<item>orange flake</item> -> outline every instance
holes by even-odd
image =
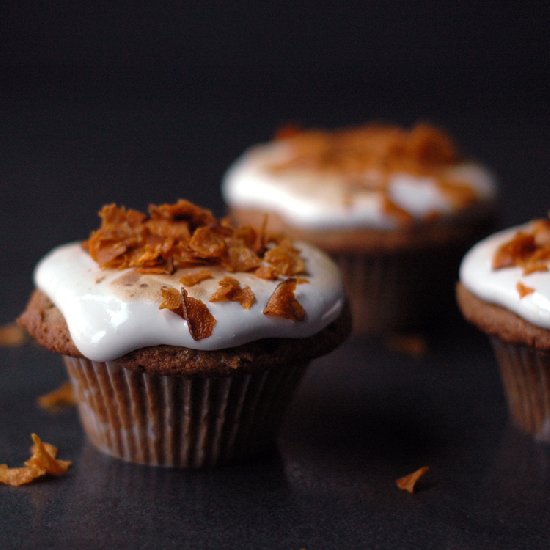
[[[18,486],[30,483],[34,480],[47,474],[58,476],[64,475],[68,470],[71,464],[71,461],[57,459],[57,448],[49,443],[42,442],[34,432],[31,436],[33,440],[33,445],[31,448],[31,457],[25,463],[23,467],[10,468],[5,464],[0,464],[0,484],[4,484],[12,486]]]
[[[31,458],[25,462],[25,466],[38,469],[44,470],[45,473],[58,476],[65,474],[68,470],[71,464],[71,461],[61,460],[57,459],[57,448],[49,443],[42,442],[40,438],[34,433],[30,435],[34,443],[31,449]]]
[[[199,269],[201,270],[194,271],[186,274],[180,277],[179,281],[186,287],[191,287],[203,281],[203,280],[207,280],[213,278],[212,274],[209,270],[205,269]]]
[[[15,323],[11,323],[0,326],[0,346],[11,347],[19,346],[25,343],[27,337],[27,333],[22,327]]]
[[[305,272],[305,264],[298,251],[289,241],[283,240],[276,246],[267,251],[264,256],[265,261],[272,265],[280,275],[291,276]]]
[[[182,302],[182,297],[180,292],[176,288],[170,287],[162,287],[161,290],[162,300],[159,309],[168,309],[172,311],[176,311],[180,309]]]
[[[409,356],[419,358],[425,356],[428,350],[428,346],[426,338],[418,334],[393,334],[386,339],[385,343],[390,350],[405,354]]]
[[[397,205],[388,195],[386,192],[382,196],[382,207],[384,212],[396,220],[398,224],[403,225],[408,225],[413,222],[413,218],[411,214],[406,210]]]
[[[280,317],[293,320],[300,321],[305,320],[306,313],[302,306],[295,297],[294,292],[298,283],[293,277],[279,283],[268,300],[266,305],[263,311],[264,315]]]
[[[182,301],[180,314],[183,319],[187,321],[189,332],[192,338],[197,341],[207,338],[211,335],[216,324],[216,320],[210,312],[207,306],[200,300],[195,298],[189,297],[185,288],[181,288]]]
[[[415,488],[418,481],[429,469],[429,466],[424,466],[413,472],[400,478],[395,481],[397,487],[402,490],[406,491],[411,494],[415,493]]]
[[[254,271],[254,275],[260,278],[268,280],[276,280],[278,277],[278,273],[274,266],[263,264]]]
[[[499,246],[493,257],[493,264],[492,266],[494,270],[516,266],[528,260],[529,256],[536,250],[536,243],[533,235],[522,231],[516,233],[512,239]]]
[[[38,397],[37,402],[40,407],[47,410],[54,411],[63,407],[74,406],[76,402],[73,390],[70,382],[66,381],[58,388],[42,396]]]
[[[519,295],[521,299],[535,292],[535,288],[529,287],[525,285],[520,281],[518,281],[516,285],[516,288]]]
[[[211,302],[223,302],[228,301],[240,303],[244,309],[249,309],[255,303],[255,296],[249,286],[242,288],[239,281],[231,277],[225,277],[219,281],[219,286],[209,300]]]
[[[132,269],[141,274],[173,274],[176,270],[204,266],[220,266],[231,272],[254,272],[257,277],[275,281],[280,275],[292,276],[305,273],[305,263],[299,251],[293,247],[292,243],[279,235],[267,235],[267,215],[259,231],[250,226],[234,227],[229,219],[217,221],[209,210],[203,209],[181,198],[174,204],[149,205],[148,215],[111,204],[104,206],[99,213],[102,225],[81,245],[103,269]],[[197,339],[205,338],[213,329],[215,321],[205,304],[192,298],[185,299],[177,288],[162,288],[161,293],[160,309],[169,309],[188,321],[192,336]],[[251,288],[237,289],[227,288],[213,294],[214,301],[222,298],[239,302],[245,308],[251,307],[255,299]],[[213,277],[207,268],[183,274],[179,280],[186,288]],[[266,243],[277,243],[271,250],[267,250]]]
[[[223,237],[208,227],[199,227],[194,233],[189,242],[189,246],[198,257],[203,258],[219,258],[224,254],[227,247],[226,243]]]
[[[234,272],[242,271],[243,272],[251,271],[257,268],[260,264],[260,260],[254,251],[244,246],[231,246],[227,252],[227,260],[225,266],[228,269]]]

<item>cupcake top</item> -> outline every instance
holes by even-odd
[[[36,286],[48,296],[65,318],[71,338],[82,355],[97,361],[109,361],[139,348],[164,344],[200,350],[221,350],[265,338],[305,338],[317,333],[339,317],[345,302],[339,270],[327,256],[312,246],[265,234],[265,230],[232,226],[228,221],[215,219],[210,211],[202,209],[185,200],[173,204],[149,205],[148,215],[111,204],[100,210],[101,226],[83,243],[73,243],[58,247],[41,260],[35,271]]]
[[[460,268],[460,279],[463,286],[473,294],[485,301],[504,307],[535,326],[550,330],[550,221],[542,219],[530,222],[524,225],[497,233],[483,240],[471,249],[465,257]]]
[[[272,142],[250,148],[228,169],[222,188],[225,199],[232,208],[274,210],[292,224],[306,228],[320,229],[366,227],[390,229],[417,222],[452,216],[493,199],[495,194],[494,178],[484,167],[462,158],[447,135],[431,126],[419,124],[408,130],[393,126],[373,124],[330,132],[317,130],[305,131],[289,128],[278,133]]]

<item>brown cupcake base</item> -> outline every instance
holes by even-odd
[[[463,247],[448,249],[444,246],[408,252],[403,251],[390,254],[345,253],[332,255],[342,272],[352,311],[353,329],[356,334],[382,334],[397,330],[423,328],[436,320],[441,312],[443,319],[449,318],[449,311],[455,310],[453,299],[453,290],[456,269],[463,251]]]
[[[550,351],[533,348],[526,345],[507,342],[493,335],[491,342],[499,365],[509,409],[512,420],[518,427],[534,436],[537,440],[550,443]]]
[[[183,468],[203,468],[260,455],[273,450],[278,429],[287,406],[297,385],[307,366],[303,363],[259,369],[253,372],[240,372],[226,376],[184,376],[151,374],[125,368],[112,362],[101,363],[82,358],[63,356],[79,403],[79,413],[85,432],[94,445],[103,452],[126,461],[150,465]]]

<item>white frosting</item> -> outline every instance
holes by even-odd
[[[202,350],[214,350],[232,347],[263,338],[304,338],[317,333],[339,316],[344,302],[343,286],[338,268],[324,253],[306,243],[295,243],[306,263],[308,283],[298,285],[294,294],[306,312],[306,320],[296,321],[263,315],[263,310],[268,299],[280,281],[267,281],[248,273],[228,273],[218,267],[208,268],[215,277],[188,288],[189,296],[202,300],[218,322],[210,337],[197,341],[192,339],[185,321],[174,312],[159,309],[162,285],[180,288],[179,277],[198,268],[180,270],[172,275],[140,275],[132,270],[102,270],[77,242],[56,248],[40,261],[35,271],[35,284],[53,301],[65,318],[72,338],[79,351],[90,359],[98,361],[112,360],[138,348],[163,344],[179,346]],[[228,275],[238,279],[243,287],[250,286],[256,297],[254,305],[247,311],[237,302],[208,302],[209,298],[218,287],[218,280]]]
[[[396,227],[397,221],[384,211],[381,192],[367,189],[356,189],[351,196],[337,174],[322,174],[315,172],[295,169],[277,173],[269,170],[268,165],[286,161],[291,153],[289,146],[283,143],[272,143],[251,148],[228,169],[223,182],[222,192],[227,203],[232,207],[258,209],[275,211],[292,224],[306,228],[324,229],[368,226],[383,229]],[[412,176],[404,173],[397,173],[392,175],[389,181],[390,196],[396,204],[418,219],[430,213],[436,212],[442,215],[450,215],[454,210],[451,201],[438,188],[433,178]],[[493,175],[482,166],[472,163],[464,163],[449,168],[445,175],[469,184],[481,201],[494,199],[496,190]],[[382,175],[371,170],[363,174],[365,181],[371,180],[376,182]]]
[[[463,259],[460,270],[460,280],[467,289],[483,300],[505,307],[531,323],[542,328],[550,329],[550,272],[538,272],[523,276],[521,267],[514,267],[492,270],[492,263],[495,252],[500,245],[514,236],[517,231],[530,229],[530,224],[497,233],[485,239],[472,248]],[[516,287],[518,282],[536,290],[521,299]],[[550,269],[550,262],[546,263]]]

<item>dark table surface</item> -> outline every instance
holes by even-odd
[[[496,365],[486,339],[452,313],[428,339],[430,351],[420,359],[389,350],[381,341],[349,340],[341,349],[313,363],[297,393],[280,438],[279,455],[268,460],[198,472],[173,471],[129,465],[98,453],[83,437],[75,409],[54,415],[37,409],[35,399],[65,379],[60,359],[33,346],[0,349],[0,462],[15,465],[25,460],[31,431],[59,446],[61,456],[75,461],[68,476],[18,488],[0,487],[0,547],[197,548],[449,548],[548,548],[550,535],[550,451],[510,427]],[[274,127],[291,119],[327,127],[375,118],[409,124],[420,117],[447,127],[466,151],[494,168],[501,182],[500,223],[505,226],[545,214],[549,205],[548,106],[540,75],[457,71],[444,76],[435,71],[424,79],[366,74],[359,70],[301,71],[259,68],[239,72],[190,70],[182,74],[164,70],[127,73],[44,68],[33,71],[10,71],[1,90],[0,181],[2,195],[0,285],[1,323],[11,322],[21,310],[32,287],[31,271],[38,258],[56,244],[85,237],[96,224],[95,213],[104,202],[116,201],[142,209],[148,202],[169,201],[181,196],[212,207],[220,215],[224,208],[218,193],[220,175],[231,160],[248,145],[267,138]],[[423,489],[412,496],[396,489],[394,479],[424,465],[431,467]]]

